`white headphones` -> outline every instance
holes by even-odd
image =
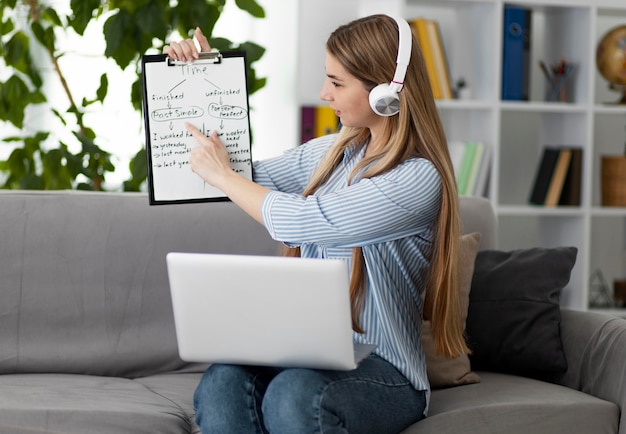
[[[390,16],[396,21],[399,31],[399,42],[397,58],[396,62],[397,64],[393,79],[390,83],[379,84],[370,91],[369,96],[370,106],[375,113],[381,116],[393,116],[399,112],[399,98],[398,93],[402,90],[407,69],[410,60],[412,39],[411,28],[407,21],[401,18]]]

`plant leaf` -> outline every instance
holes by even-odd
[[[266,50],[265,48],[253,42],[248,41],[243,43],[238,48],[246,52],[246,57],[249,64],[258,61],[262,57]]]
[[[5,54],[4,59],[6,64],[13,67],[22,73],[29,74],[30,70],[31,70],[29,54],[30,46],[29,38],[23,32],[18,31],[5,43]]]
[[[236,5],[241,9],[247,12],[254,17],[259,18],[265,18],[265,12],[263,8],[254,0],[235,0]]]
[[[3,120],[10,122],[18,128],[23,128],[23,122],[26,108],[29,104],[28,99],[29,90],[23,80],[16,75],[12,75],[5,83],[0,83],[0,115]]]
[[[101,102],[103,102],[108,92],[108,78],[107,74],[102,74],[100,78],[100,85],[96,92],[97,100]]]
[[[205,0],[187,0],[185,1],[179,1],[177,6],[173,10],[172,20],[176,22],[176,28],[182,35],[186,35],[189,29],[194,29],[198,26],[201,26],[204,33],[209,38],[213,31],[215,24],[220,16],[223,9],[223,4],[215,3],[210,3]]]
[[[63,23],[60,18],[55,9],[50,7],[46,7],[43,11],[42,16],[44,20],[48,22],[52,25],[54,26],[63,27]]]
[[[70,26],[80,35],[83,35],[86,28],[94,16],[94,12],[100,5],[100,0],[71,0],[70,4],[73,14],[69,22]]]
[[[136,17],[142,17],[139,19],[135,18],[134,22],[137,24],[137,28],[141,30],[145,34],[153,38],[165,39],[168,28],[165,19],[162,6],[161,6],[154,2],[150,2],[141,8],[140,7],[134,15]]]

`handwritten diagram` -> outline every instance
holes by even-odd
[[[184,127],[187,122],[193,124],[207,136],[217,130],[218,136],[229,152],[233,169],[251,179],[250,139],[248,97],[246,90],[244,55],[231,57],[223,57],[220,63],[204,63],[200,61],[191,64],[171,65],[162,60],[164,56],[155,56],[159,61],[149,61],[151,56],[144,56],[144,114],[149,161],[151,197],[155,202],[182,201],[224,198],[223,193],[205,184],[201,178],[192,172],[189,166],[190,151],[199,144]]]

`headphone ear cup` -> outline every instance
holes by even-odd
[[[387,83],[383,83],[373,88],[369,94],[369,102],[372,109],[377,115],[389,117],[399,113],[400,105],[399,97],[398,93],[391,89],[390,85]]]

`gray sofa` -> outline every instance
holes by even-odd
[[[192,393],[205,366],[185,363],[178,358],[164,258],[168,251],[215,252],[275,255],[277,244],[268,237],[263,228],[228,202],[150,207],[145,194],[10,191],[0,193],[0,433],[186,433],[199,431],[193,422]],[[407,429],[406,433],[626,433],[626,422],[623,415],[626,404],[626,321],[594,313],[562,310],[561,334],[569,370],[552,378],[550,382],[495,372],[479,372],[481,383],[433,391],[429,418]],[[482,249],[495,247],[495,220],[487,200],[462,198],[463,232],[478,231],[482,233]]]

